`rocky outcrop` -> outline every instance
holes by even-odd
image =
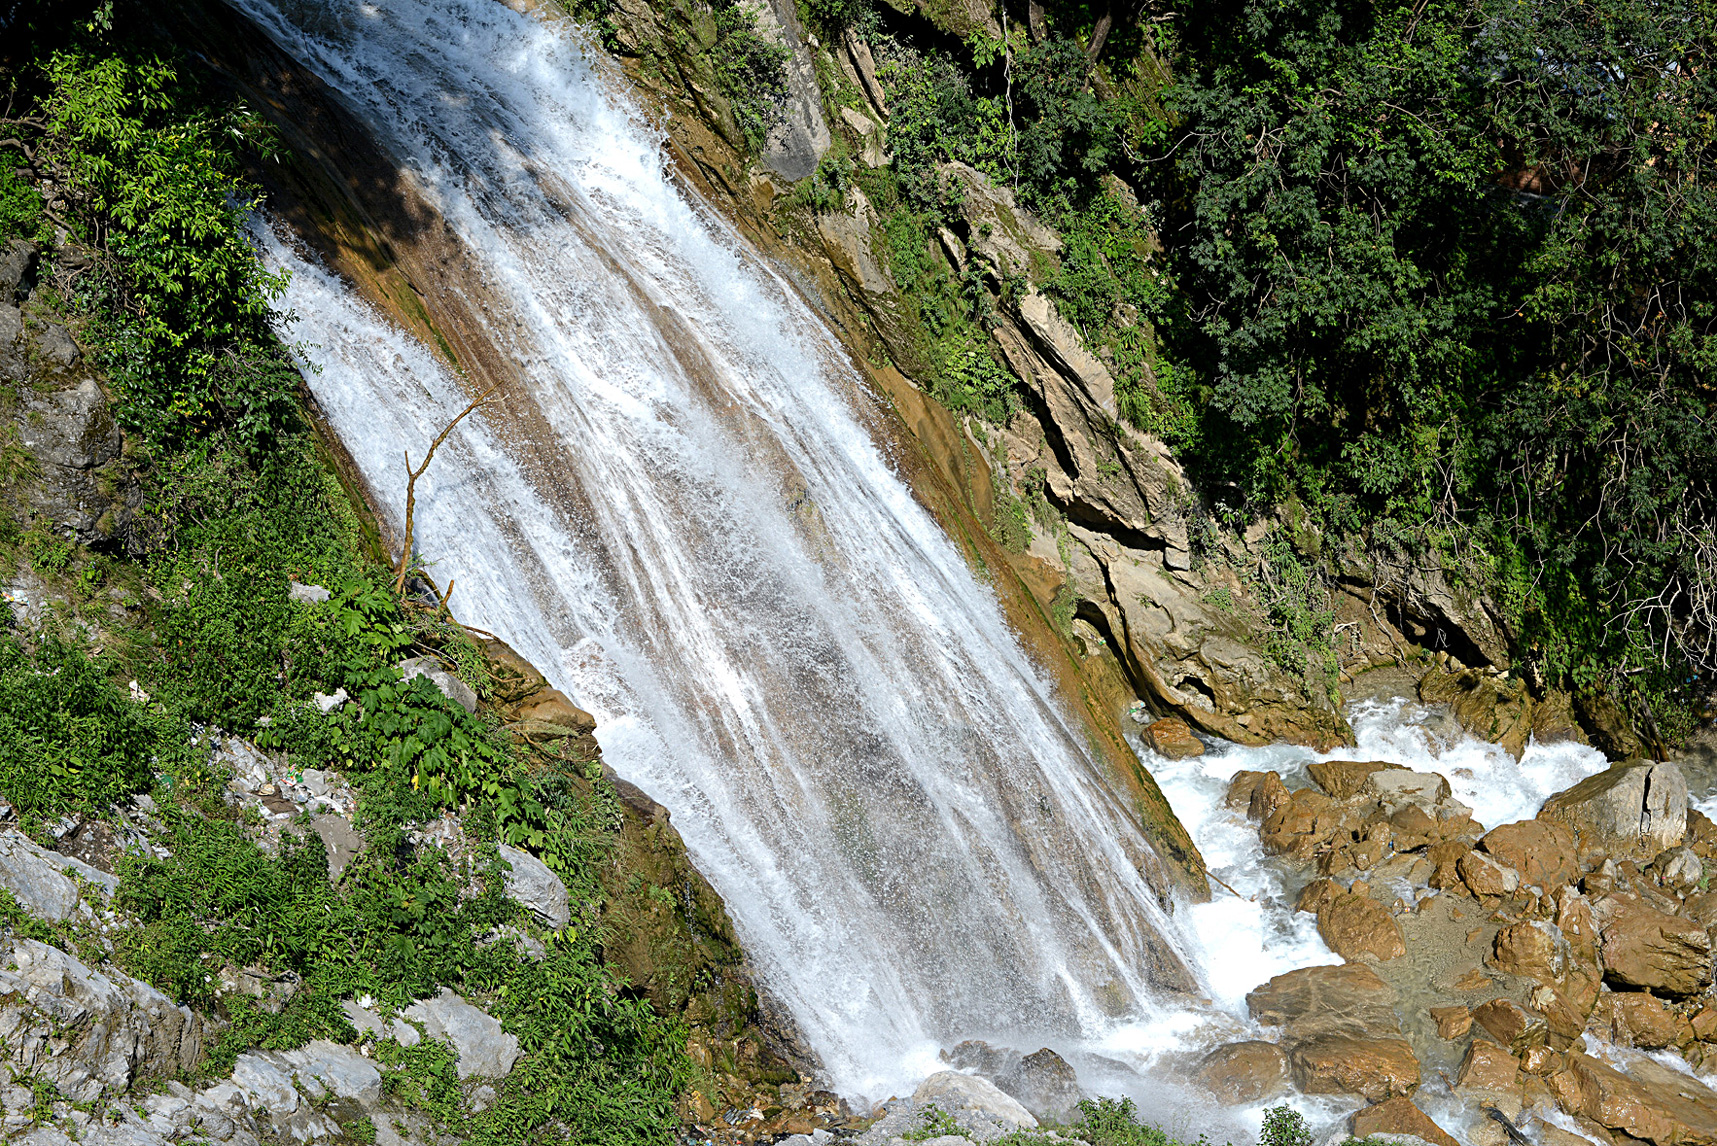
[[[1304,968],[1275,977],[1246,996],[1249,1012],[1256,1022],[1281,1028],[1281,1038],[1294,1084],[1304,1093],[1358,1095],[1374,1102],[1412,1093],[1421,1081],[1417,1056],[1402,1035],[1394,1010],[1397,993],[1364,965],[1349,964],[1341,966]]]
[[[454,1049],[457,1057],[457,1074],[462,1079],[477,1076],[497,1078],[507,1075],[518,1057],[519,1043],[517,1037],[503,1030],[499,1021],[444,987],[439,994],[409,1006],[401,1013],[404,1019],[421,1024],[426,1036],[444,1040]]]
[[[942,1071],[930,1075],[915,1090],[911,1100],[919,1107],[935,1106],[958,1119],[963,1114],[976,1114],[1011,1129],[1029,1129],[1037,1127],[1038,1121],[1021,1103],[981,1076],[964,1074],[956,1071]]]
[[[193,1011],[177,1006],[155,988],[124,975],[95,971],[73,956],[35,940],[0,937],[0,1042],[15,1077],[31,1077],[52,1084],[72,1102],[90,1102],[124,1093],[139,1077],[174,1076],[195,1066],[201,1053],[202,1023]]]
[[[19,905],[33,916],[53,923],[70,918],[82,903],[86,913],[111,895],[119,883],[116,877],[76,858],[45,849],[15,829],[0,830],[0,885],[10,891]],[[98,894],[95,905],[85,902],[80,884],[94,888]]]
[[[1686,782],[1676,764],[1664,762],[1621,763],[1547,799],[1538,817],[1571,828],[1582,862],[1589,866],[1604,858],[1651,860],[1665,850],[1680,845],[1687,831],[1688,795]]]
[[[506,881],[507,894],[533,913],[542,924],[558,932],[571,922],[570,900],[565,885],[541,860],[520,849],[502,843],[498,848],[502,860],[509,865]]]
[[[1406,1097],[1394,1097],[1356,1112],[1349,1123],[1354,1138],[1365,1140],[1381,1135],[1408,1135],[1432,1143],[1436,1146],[1460,1146],[1459,1142],[1445,1131]]]

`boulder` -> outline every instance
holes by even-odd
[[[1679,768],[1671,762],[1620,763],[1548,798],[1537,818],[1565,825],[1573,832],[1583,862],[1592,867],[1589,857],[1596,854],[1612,858],[1650,861],[1663,851],[1681,844],[1686,833],[1688,800],[1687,784]]]
[[[961,1111],[971,1111],[1003,1124],[1011,1129],[1030,1129],[1038,1127],[1037,1119],[1017,1100],[981,1076],[964,1074],[957,1071],[942,1071],[931,1075],[920,1084],[912,1096],[913,1103],[919,1110],[931,1105],[957,1117]]]
[[[1656,1146],[1686,1146],[1717,1141],[1717,1096],[1697,1080],[1643,1059],[1630,1064],[1631,1077],[1584,1053],[1569,1053],[1564,1066],[1545,1079],[1561,1110],[1577,1118],[1587,1118],[1606,1129],[1626,1136],[1625,1140],[1649,1142]]]
[[[1462,854],[1457,862],[1456,867],[1463,883],[1475,898],[1498,897],[1511,894],[1520,887],[1520,879],[1517,871],[1478,851],[1468,850]]]
[[[1546,921],[1529,920],[1502,928],[1495,935],[1490,962],[1497,970],[1522,977],[1541,984],[1551,984],[1561,981],[1567,969],[1570,947],[1555,924]]]
[[[13,238],[0,247],[0,306],[16,306],[22,302],[34,283],[38,258],[38,249],[35,244],[23,239]]]
[[[1201,755],[1204,751],[1204,746],[1193,733],[1189,725],[1183,720],[1173,717],[1161,717],[1151,723],[1141,734],[1146,746],[1159,755],[1172,760],[1176,760]]]
[[[551,687],[544,687],[518,705],[516,719],[522,722],[538,722],[559,725],[583,731],[594,729],[596,725],[595,717],[575,705],[560,691]]]
[[[1375,1103],[1394,1096],[1411,1094],[1420,1082],[1419,1065],[1410,1044],[1403,1038],[1364,1039],[1331,1034],[1295,1043],[1289,1053],[1290,1068],[1295,1085],[1305,1094],[1340,1094],[1357,1095]]]
[[[1241,771],[1232,778],[1224,801],[1229,808],[1245,812],[1249,820],[1260,823],[1291,801],[1292,795],[1276,772]]]
[[[1591,905],[1599,932],[1603,979],[1619,988],[1641,988],[1672,996],[1695,995],[1711,982],[1713,967],[1710,934],[1697,921],[1661,912],[1630,896],[1604,896]]]
[[[1350,1128],[1354,1137],[1362,1140],[1381,1135],[1408,1135],[1441,1146],[1462,1146],[1459,1142],[1443,1130],[1407,1097],[1394,1097],[1359,1111],[1352,1116]]]
[[[422,656],[401,661],[397,666],[402,676],[402,681],[408,682],[417,677],[422,677],[430,681],[445,696],[473,714],[476,710],[478,701],[476,693],[470,686],[448,671],[434,657]]]
[[[1313,859],[1322,846],[1328,844],[1342,823],[1342,810],[1333,799],[1321,792],[1308,788],[1294,792],[1290,801],[1279,808],[1264,820],[1260,830],[1260,839],[1267,852],[1300,861]]]
[[[1663,887],[1677,895],[1684,895],[1698,886],[1704,878],[1704,861],[1691,847],[1681,846],[1664,851],[1651,865]]]
[[[1398,1035],[1399,1023],[1395,1013],[1396,992],[1365,964],[1352,963],[1301,968],[1274,977],[1247,995],[1249,1015],[1260,1024],[1282,1027],[1291,1038],[1302,1039],[1325,1035],[1339,1035],[1363,1039]]]
[[[1600,1029],[1607,1028],[1611,1039],[1617,1043],[1649,1050],[1679,1047],[1695,1040],[1694,1025],[1685,1017],[1649,993],[1641,991],[1625,991],[1603,995],[1593,1019],[1594,1025]]]
[[[1458,1071],[1455,1086],[1459,1090],[1478,1090],[1496,1093],[1514,1092],[1520,1084],[1519,1058],[1505,1047],[1482,1038],[1475,1038],[1469,1046]]]
[[[1529,820],[1495,827],[1480,840],[1480,847],[1502,864],[1515,870],[1526,884],[1535,885],[1547,893],[1580,877],[1574,834],[1565,824],[1545,820]]]
[[[1439,1037],[1446,1039],[1457,1039],[1466,1035],[1472,1027],[1472,1017],[1470,1009],[1462,1004],[1443,1007],[1431,1007],[1429,1013],[1437,1028]]]
[[[1274,1044],[1258,1039],[1225,1044],[1214,1049],[1199,1063],[1194,1075],[1197,1081],[1226,1105],[1250,1105],[1264,1102],[1290,1090],[1288,1079],[1289,1071],[1287,1056]]]
[[[570,902],[565,884],[540,859],[518,848],[503,844],[498,846],[501,858],[511,866],[506,877],[507,894],[529,910],[545,925],[557,931],[567,927],[571,920]]]
[[[1361,789],[1361,794],[1375,799],[1388,810],[1392,811],[1406,804],[1414,804],[1424,807],[1435,806],[1451,799],[1451,790],[1445,778],[1437,774],[1392,769],[1372,771],[1366,778]]]
[[[338,1120],[349,1121],[379,1108],[382,1099],[381,1074],[372,1061],[355,1049],[319,1038],[295,1050],[266,1053],[266,1057],[295,1079],[299,1089],[314,1102],[325,1105]]]
[[[195,1067],[201,1051],[201,1021],[190,1009],[178,1007],[153,987],[119,973],[103,974],[60,950],[30,939],[0,940],[0,1042],[14,1077],[29,1076],[54,1085],[72,1102],[88,1102],[123,1092],[140,1076],[156,1074],[174,1076]]]
[[[1473,1009],[1473,1021],[1500,1044],[1508,1047],[1517,1054],[1531,1046],[1544,1044],[1547,1033],[1547,1027],[1542,1017],[1529,1012],[1510,999],[1498,997]]]
[[[403,1017],[420,1022],[429,1037],[442,1039],[450,1044],[457,1054],[457,1074],[461,1080],[474,1076],[497,1078],[506,1075],[511,1069],[519,1053],[518,1037],[504,1031],[498,1021],[445,987],[438,996],[415,1003],[402,1012]]]
[[[1084,1095],[1073,1068],[1052,1049],[1046,1047],[1022,1057],[994,1079],[1000,1089],[1016,1099],[1037,1117],[1063,1122],[1072,1120]]]
[[[1368,895],[1351,891],[1326,897],[1317,910],[1319,933],[1330,948],[1350,962],[1366,957],[1387,960],[1402,956],[1406,950],[1400,927],[1388,909]]]
[[[1381,761],[1316,761],[1308,766],[1308,772],[1315,783],[1334,799],[1346,800],[1359,794],[1373,772],[1391,770],[1406,770],[1402,765]]]

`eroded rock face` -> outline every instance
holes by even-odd
[[[1365,958],[1388,960],[1405,954],[1406,950],[1400,928],[1389,910],[1368,895],[1346,891],[1326,897],[1317,909],[1318,929],[1327,944],[1346,960],[1355,961]]]
[[[1201,755],[1204,751],[1204,746],[1193,734],[1186,722],[1172,717],[1165,717],[1152,722],[1144,731],[1143,738],[1146,744],[1151,750],[1168,759],[1175,760]]]
[[[1419,1065],[1410,1044],[1403,1038],[1361,1039],[1342,1036],[1326,1036],[1295,1043],[1289,1054],[1292,1076],[1297,1087],[1306,1094],[1344,1094],[1357,1095],[1373,1102],[1381,1102],[1391,1097],[1411,1094],[1418,1087],[1420,1079]]]
[[[0,1043],[14,1072],[51,1082],[72,1101],[89,1102],[125,1091],[136,1079],[148,1075],[175,1075],[194,1067],[201,1052],[201,1020],[190,1009],[178,1007],[153,987],[122,975],[97,972],[60,950],[32,940],[0,938]]]
[[[1527,884],[1536,886],[1547,893],[1577,879],[1580,873],[1573,832],[1564,824],[1548,820],[1529,820],[1499,826],[1485,835],[1479,845],[1500,863],[1514,869]]]
[[[1545,1079],[1561,1108],[1570,1114],[1590,1119],[1601,1127],[1656,1146],[1676,1146],[1717,1141],[1717,1094],[1693,1079],[1658,1066],[1648,1060],[1632,1064],[1633,1078],[1584,1053],[1569,1053],[1563,1067]]]
[[[556,930],[564,929],[571,921],[569,896],[564,883],[539,859],[520,849],[502,843],[499,847],[501,858],[511,866],[506,878],[507,894],[536,915],[541,922]]]
[[[1394,1097],[1357,1112],[1351,1118],[1350,1126],[1353,1136],[1363,1140],[1378,1135],[1409,1135],[1440,1146],[1462,1146],[1459,1142],[1445,1131],[1406,1097]]]

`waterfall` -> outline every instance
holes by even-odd
[[[1118,1026],[1138,1028],[1181,1007],[1164,989],[1189,967],[1158,862],[1123,801],[1106,787],[1086,729],[1068,714],[1005,623],[999,603],[896,472],[870,429],[875,406],[824,324],[731,229],[686,195],[665,169],[660,136],[600,74],[576,35],[487,0],[232,0],[285,51],[337,93],[399,167],[465,256],[450,289],[483,318],[482,338],[509,373],[499,400],[460,425],[417,488],[417,544],[463,620],[501,635],[596,717],[605,760],[668,807],[697,864],[723,896],[760,977],[791,1013],[836,1090],[875,1098],[909,1089],[952,1041],[978,1036],[1021,1047],[1092,1045]],[[279,306],[310,364],[307,383],[388,515],[403,511],[405,467],[468,400],[469,385],[285,237],[263,226],[258,243],[294,278]]]

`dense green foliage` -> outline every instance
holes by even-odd
[[[781,122],[788,97],[786,66],[790,53],[785,46],[760,34],[756,26],[757,7],[746,0],[721,0],[713,6],[717,39],[711,51],[715,72],[746,141],[753,153],[763,150],[769,131]]]
[[[38,816],[84,806],[103,806],[154,785],[152,758],[163,746],[159,720],[131,700],[110,678],[113,665],[50,636],[32,650],[10,634],[0,635],[0,791],[24,816]],[[184,735],[184,726],[168,723],[166,732]]]

